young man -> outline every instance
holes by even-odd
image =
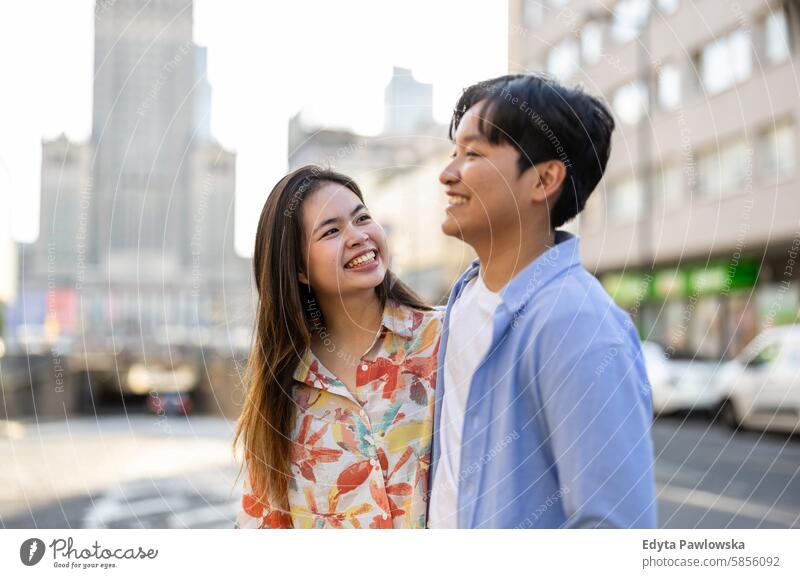
[[[537,76],[512,74],[466,88],[455,110],[449,132],[455,146],[451,161],[439,177],[450,199],[442,229],[472,246],[479,257],[455,284],[448,305],[439,355],[429,521],[430,528],[656,527],[656,509],[651,438],[651,397],[638,336],[629,316],[614,304],[598,282],[579,262],[578,237],[556,229],[577,215],[602,177],[608,159],[614,122],[607,108],[596,98]]]

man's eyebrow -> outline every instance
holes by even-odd
[[[327,225],[332,224],[338,222],[338,217],[333,217],[322,221],[314,230],[314,234],[321,228]],[[355,216],[358,212],[365,208],[365,206],[363,203],[359,203],[350,214],[351,217]]]
[[[469,134],[459,139],[455,139],[454,144],[466,144],[475,141],[479,141],[488,142],[485,136],[481,134]]]

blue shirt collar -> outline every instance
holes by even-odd
[[[502,304],[512,313],[519,311],[531,298],[537,290],[545,285],[559,274],[567,269],[580,264],[579,245],[579,236],[565,231],[555,230],[555,244],[539,256],[516,275],[501,291]],[[479,273],[480,261],[475,259],[466,274],[463,281],[464,285]]]

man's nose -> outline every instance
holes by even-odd
[[[444,170],[440,173],[439,180],[441,184],[446,185],[452,184],[458,180],[458,171],[454,161],[446,166]]]

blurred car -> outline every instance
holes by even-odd
[[[653,410],[655,414],[665,414],[681,411],[710,411],[716,406],[717,398],[714,388],[714,375],[719,366],[718,362],[698,359],[680,360],[670,359],[663,347],[656,343],[650,341],[641,343],[646,367],[652,390]]]
[[[715,390],[718,402],[718,417],[732,428],[749,427],[758,429],[800,433],[800,325],[790,325],[768,329],[757,336],[736,358],[725,364],[715,379]]]
[[[156,394],[148,396],[147,401],[147,406],[150,411],[157,415],[188,415],[192,412],[193,404],[191,398],[188,394],[180,393],[167,393],[165,394]]]
[[[191,363],[184,361],[169,362],[171,360],[158,358],[154,360],[132,362],[127,373],[127,388],[131,393],[141,395],[154,392],[161,394],[178,393],[186,393],[195,388],[199,378],[199,372]]]

